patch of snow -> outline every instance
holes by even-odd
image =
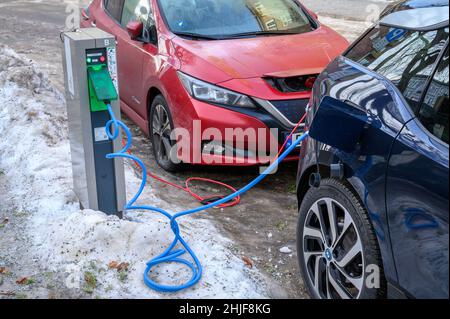
[[[340,34],[350,42],[354,41],[366,30],[371,26],[371,23],[365,21],[361,21],[341,19],[331,17],[327,16],[320,16],[319,19],[320,22],[331,28]]]
[[[73,268],[76,273],[69,273],[82,287],[84,271],[94,271],[98,284],[94,295],[104,298],[268,298],[267,288],[260,273],[245,266],[241,259],[231,253],[226,247],[230,246],[230,241],[221,235],[212,223],[204,219],[188,217],[179,220],[181,232],[196,253],[203,266],[203,276],[199,284],[192,288],[175,294],[161,294],[149,289],[144,285],[142,277],[147,261],[163,252],[174,239],[168,220],[155,213],[138,212],[131,214],[141,222],[123,220],[90,210],[81,210],[76,197],[72,190],[72,176],[64,97],[49,84],[46,78],[24,59],[6,47],[0,46],[0,142],[0,183],[5,191],[0,197],[0,203],[4,197],[18,211],[23,211],[29,214],[26,226],[32,254],[25,257],[47,269],[61,273]],[[180,264],[167,264],[157,268],[155,274],[160,282],[167,284],[178,284],[190,278],[190,270]],[[147,189],[139,202],[161,207],[169,211],[178,212],[183,207],[176,207],[155,197],[151,189]],[[140,181],[136,176],[130,163],[126,163],[127,196],[132,196],[139,186]],[[117,270],[107,269],[110,261],[125,262],[130,264],[126,280],[118,275]]]
[[[292,250],[288,247],[281,247],[279,251],[284,254],[291,254],[292,252]]]

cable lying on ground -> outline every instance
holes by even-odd
[[[135,205],[144,190],[149,174],[145,165],[140,159],[132,154],[129,150],[132,144],[132,135],[130,129],[121,121],[117,120],[110,104],[108,104],[108,109],[111,119],[106,125],[106,133],[111,140],[119,139],[120,129],[121,127],[127,135],[127,140],[122,150],[116,153],[107,154],[107,159],[122,158],[127,158],[135,162],[142,171],[143,175],[141,184],[138,191],[128,203],[124,207],[125,210],[143,210],[160,213],[170,220],[170,225],[175,237],[173,241],[167,249],[160,255],[154,258],[148,262],[144,275],[144,282],[150,288],[162,292],[176,292],[193,286],[199,281],[202,275],[202,266],[196,255],[182,237],[180,233],[179,225],[177,221],[178,218],[207,210],[231,202],[252,188],[275,170],[281,161],[282,161],[304,140],[310,135],[307,131],[296,141],[291,144],[264,172],[243,188],[210,204],[177,213],[173,215],[162,209],[151,206],[147,206]],[[185,283],[180,285],[163,285],[158,283],[150,278],[150,274],[153,267],[163,263],[172,263],[172,262],[184,264],[190,268],[192,272],[192,278]],[[193,262],[180,258],[185,252],[189,254]],[[175,249],[179,243],[183,248]],[[300,125],[301,121],[294,130]]]
[[[177,184],[173,183],[147,171],[147,176],[155,180],[183,191],[187,193],[200,202],[200,203],[205,204],[211,203],[211,202],[224,197],[215,195],[213,196],[201,196],[193,191],[190,184],[195,181],[199,181],[217,185],[226,188],[234,193],[238,190],[229,185],[215,180],[197,177],[193,177],[186,179],[184,187]],[[235,206],[240,203],[240,195],[231,201],[217,206],[219,208],[223,208]],[[131,151],[127,149],[127,154],[133,155]],[[139,169],[141,168],[136,161],[134,162]],[[125,147],[127,142],[123,140],[123,146]]]

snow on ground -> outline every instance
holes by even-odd
[[[365,30],[369,28],[371,24],[369,22],[363,21],[352,20],[340,19],[332,17],[326,16],[320,16],[319,19],[320,22],[330,27],[339,33],[350,42],[355,41]]]
[[[64,97],[49,84],[45,76],[37,71],[28,61],[4,46],[0,47],[0,210],[9,208],[26,213],[28,217],[25,223],[26,234],[17,234],[18,239],[30,242],[28,252],[22,255],[13,247],[2,247],[4,256],[27,259],[22,262],[57,273],[66,273],[68,288],[79,286],[81,290],[86,285],[85,276],[87,271],[94,276],[96,283],[92,296],[111,298],[249,298],[268,297],[267,289],[258,271],[248,269],[241,260],[230,252],[231,242],[219,234],[217,229],[209,221],[195,217],[187,217],[180,220],[181,233],[197,254],[203,265],[203,279],[194,288],[174,294],[160,294],[148,289],[143,283],[142,276],[147,261],[165,250],[174,238],[166,219],[151,213],[133,213],[133,217],[139,218],[140,223],[123,220],[90,210],[81,210],[72,189],[72,176]],[[157,268],[158,281],[167,284],[189,279],[192,274],[185,267],[177,264],[170,264]],[[183,209],[157,199],[148,188],[140,202],[176,212]],[[137,190],[140,181],[127,162],[126,171],[128,198]],[[129,271],[124,274],[108,268],[110,261],[130,263]],[[35,297],[48,297],[39,294]]]

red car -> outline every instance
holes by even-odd
[[[156,160],[165,170],[174,171],[183,163],[226,165],[252,165],[268,163],[273,150],[277,151],[305,112],[316,76],[335,58],[347,48],[348,42],[333,30],[319,23],[316,15],[295,0],[95,0],[83,11],[82,27],[96,26],[116,36],[121,104],[122,111],[150,135]],[[298,159],[297,154],[287,159]]]

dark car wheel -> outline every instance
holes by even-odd
[[[311,297],[321,299],[372,299],[384,296],[384,279],[380,254],[375,236],[366,211],[360,201],[345,184],[334,179],[326,179],[321,182],[320,188],[310,188],[305,196],[300,208],[297,235],[297,243],[300,271]]]
[[[174,144],[170,137],[174,126],[169,109],[165,100],[160,94],[153,101],[150,111],[150,136],[152,144],[153,153],[158,164],[160,166],[165,170],[171,172],[176,172],[182,168],[182,163],[175,163],[171,158],[171,151]]]

